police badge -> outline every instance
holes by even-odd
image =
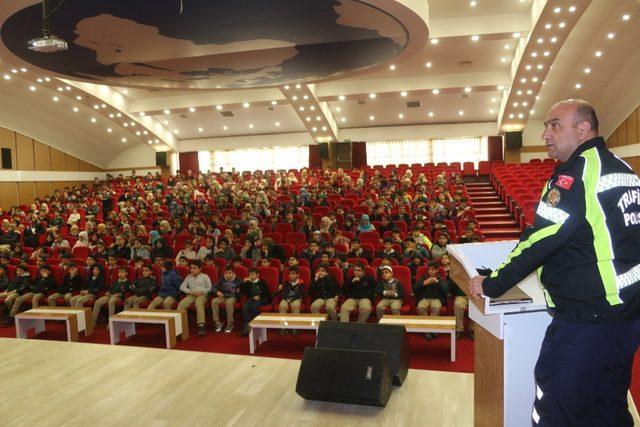
[[[561,195],[558,189],[554,188],[548,192],[546,200],[546,204],[552,207],[554,207],[559,203],[561,199]]]

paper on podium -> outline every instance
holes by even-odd
[[[505,241],[463,244],[452,244],[447,248],[450,255],[458,261],[458,265],[463,269],[469,279],[478,275],[477,268],[497,269],[506,259],[518,242],[515,240]],[[499,299],[504,300],[512,299],[516,300],[520,299],[523,301],[490,304],[490,297],[484,297],[485,303],[482,311],[486,314],[536,310],[546,309],[546,301],[536,273],[534,272],[522,281],[506,295]]]

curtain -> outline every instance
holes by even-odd
[[[274,146],[272,147],[248,148],[228,150],[211,151],[209,168],[213,171],[219,171],[221,167],[225,172],[234,169],[238,171],[303,169],[309,165],[309,146]]]
[[[352,168],[358,168],[363,167],[367,165],[367,144],[364,142],[351,142],[352,154]]]
[[[503,145],[502,136],[489,136],[488,139],[488,161],[504,161],[503,154]]]
[[[465,163],[463,162],[473,162],[477,169],[479,161],[483,161],[488,159],[488,143],[486,137],[462,137],[460,138],[449,138],[435,139],[431,140],[432,160],[435,163],[445,162],[450,164],[453,162]]]
[[[370,165],[393,165],[419,163],[426,163],[430,161],[429,140],[423,139],[411,140],[380,142],[368,142],[366,145],[366,151],[367,163]]]
[[[198,156],[198,152],[187,152],[179,153],[180,173],[184,175],[190,170],[194,175],[198,173],[200,169],[199,166]]]
[[[320,156],[320,152],[319,145],[314,144],[309,146],[308,167],[311,168],[322,168],[322,160]]]

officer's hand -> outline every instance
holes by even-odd
[[[476,300],[480,299],[483,294],[482,284],[486,276],[476,276],[469,280],[469,296]]]

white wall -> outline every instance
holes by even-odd
[[[490,136],[498,134],[498,128],[495,122],[489,123],[473,123],[433,125],[397,126],[342,129],[339,135],[340,140],[363,141],[367,142],[422,138],[439,138],[456,137],[479,136]]]
[[[138,144],[115,157],[107,166],[106,169],[132,168],[136,168],[153,166],[156,164],[155,151],[147,145]]]
[[[311,145],[315,143],[307,132],[295,133],[243,136],[216,138],[209,138],[186,140],[178,142],[178,152],[205,151],[232,149],[237,148],[302,145]]]
[[[543,140],[541,135],[544,130],[544,122],[540,120],[529,120],[526,125],[523,131],[523,146],[539,146],[544,144]]]

